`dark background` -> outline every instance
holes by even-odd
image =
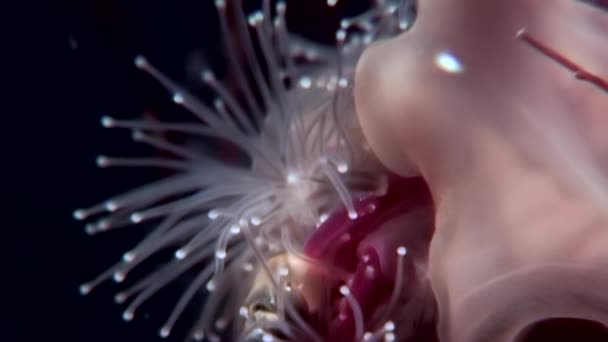
[[[103,129],[99,123],[102,114],[121,118],[135,118],[145,113],[163,117],[179,110],[171,104],[169,94],[153,80],[133,66],[134,55],[143,54],[166,74],[187,87],[197,89],[202,86],[195,77],[204,63],[222,69],[221,37],[212,0],[67,0],[57,1],[23,2],[7,11],[8,37],[3,43],[9,61],[3,79],[5,99],[2,106],[3,190],[2,250],[6,262],[0,277],[3,296],[0,341],[160,341],[157,333],[173,304],[172,299],[154,298],[153,309],[144,308],[131,324],[121,320],[122,307],[113,303],[112,295],[122,288],[109,282],[84,298],[78,292],[78,284],[91,279],[111,265],[142,236],[142,232],[136,228],[90,237],[83,232],[83,224],[72,219],[72,212],[75,208],[90,206],[161,175],[154,171],[122,169],[97,169],[94,163],[96,155],[137,156],[149,154],[151,150],[132,144],[128,132]],[[318,41],[331,42],[339,17],[359,12],[366,1],[346,1],[329,11],[322,0],[290,0],[288,4],[288,23],[292,29]],[[177,325],[176,335],[187,330],[187,325]],[[257,8],[256,1],[246,1],[247,9]]]

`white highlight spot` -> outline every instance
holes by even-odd
[[[214,282],[212,281],[214,280],[210,280],[206,285],[206,289],[210,292],[214,291],[216,288],[216,286]]]
[[[337,171],[342,174],[348,172],[349,168],[348,164],[343,162],[337,165]]]
[[[230,229],[230,233],[233,235],[238,235],[240,233],[241,229],[239,225],[232,225]]]
[[[263,22],[264,18],[264,16],[262,12],[260,11],[256,11],[249,16],[248,21],[249,25],[253,27],[257,26],[258,25]]]
[[[145,57],[141,55],[139,55],[135,57],[134,62],[135,66],[141,69],[141,68],[145,68],[147,65],[147,61]]]
[[[124,321],[129,321],[133,320],[134,314],[134,312],[130,310],[126,310],[125,312],[124,310],[122,317]]]
[[[338,82],[338,86],[343,89],[348,87],[349,83],[348,79],[343,77],[341,78],[340,78]]]
[[[249,316],[249,310],[245,307],[240,307],[239,311],[239,315],[245,318],[248,318]]]
[[[300,78],[299,83],[300,87],[305,89],[309,89],[311,87],[312,83],[310,77],[304,77]]]
[[[131,262],[135,259],[136,254],[133,252],[125,252],[122,257],[123,261],[128,263]]]
[[[384,325],[384,330],[387,332],[393,332],[395,329],[395,325],[393,321],[387,321]]]
[[[139,223],[143,220],[143,216],[141,214],[137,213],[134,213],[130,215],[130,221],[134,223]]]
[[[247,272],[252,272],[254,268],[252,264],[250,263],[245,263],[243,266],[243,270]]]
[[[227,254],[228,253],[224,250],[217,250],[215,254],[215,256],[217,259],[224,260],[226,258]]]
[[[175,257],[180,260],[183,260],[187,255],[188,254],[186,250],[182,249],[177,249],[175,253]]]
[[[127,297],[126,295],[122,293],[119,293],[114,296],[114,302],[117,304],[122,304],[126,301]]]
[[[204,70],[202,73],[202,77],[203,81],[207,83],[211,83],[215,81],[215,77],[211,70]]]
[[[265,342],[270,342],[274,341],[274,337],[272,335],[265,333],[262,337],[262,341]]]
[[[112,212],[117,210],[118,209],[118,205],[115,202],[111,201],[107,201],[104,205],[107,211]]]
[[[195,331],[193,335],[193,339],[197,341],[202,341],[205,337],[205,335],[203,331],[198,330],[196,331]]]
[[[103,127],[108,128],[109,128],[113,127],[114,123],[114,119],[108,116],[103,116],[101,119],[101,123]]]
[[[298,175],[292,172],[289,172],[287,176],[287,183],[291,185],[292,185],[296,184],[299,180],[299,179]]]
[[[175,93],[172,98],[175,103],[178,104],[182,104],[184,102],[184,98],[182,94],[178,93]]]
[[[113,279],[116,283],[120,283],[124,281],[126,276],[127,275],[123,272],[118,271],[113,273]]]
[[[166,338],[170,335],[171,329],[171,328],[167,326],[164,326],[160,329],[159,334],[161,338]]]
[[[255,216],[252,216],[250,220],[251,224],[255,226],[259,226],[261,223],[262,222],[260,218]]]
[[[102,168],[104,167],[108,167],[110,163],[108,158],[105,156],[104,156],[101,155],[96,158],[96,162],[97,166]]]
[[[280,266],[278,270],[279,276],[284,277],[286,277],[289,273],[289,268],[285,266]]]
[[[331,7],[335,6],[338,2],[338,0],[327,0],[327,5]]]
[[[405,256],[407,253],[407,248],[403,246],[399,246],[397,250],[397,254],[400,256]]]
[[[342,285],[339,290],[340,290],[340,292],[343,296],[347,296],[350,295],[350,290],[346,285]]]
[[[346,31],[342,29],[339,29],[336,33],[336,40],[340,43],[344,42],[346,38]],[[337,4],[337,1],[336,2]]]
[[[436,55],[435,60],[435,64],[442,70],[448,73],[457,74],[455,73],[460,73],[465,69],[459,60],[459,59],[450,53],[446,52],[441,52]]]
[[[219,216],[219,212],[216,210],[213,210],[209,211],[207,216],[208,216],[209,219],[214,220],[218,218]]]
[[[349,211],[348,216],[351,220],[354,220],[358,218],[358,216],[357,212],[353,211]]]
[[[81,295],[86,295],[90,293],[92,289],[92,287],[88,284],[83,284],[79,286],[79,291]]]
[[[86,217],[86,212],[84,210],[80,209],[73,211],[73,218],[77,220],[84,220]]]

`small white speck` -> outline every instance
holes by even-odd
[[[114,119],[108,116],[103,116],[100,121],[103,127],[108,128],[112,127],[114,123]]]
[[[119,293],[114,296],[114,302],[117,304],[121,304],[125,302],[127,298],[127,296],[123,293]]]
[[[105,167],[109,166],[110,162],[109,159],[105,156],[104,156],[101,155],[96,158],[96,162],[97,166],[102,168]]]
[[[122,257],[123,261],[128,263],[131,262],[135,259],[136,254],[133,252],[125,252]]]
[[[213,210],[209,211],[207,216],[208,216],[209,219],[214,220],[218,218],[219,216],[219,212],[216,210]]]
[[[215,79],[215,77],[211,70],[204,70],[202,73],[202,78],[204,82],[209,83],[213,82]]]
[[[168,326],[164,326],[160,329],[159,334],[161,338],[167,338],[170,334],[171,328]]]
[[[435,60],[436,65],[442,70],[446,72],[455,74],[456,73],[460,73],[464,70],[463,66],[457,57],[450,53],[446,52],[441,52],[436,55]]]
[[[210,280],[206,285],[206,289],[210,292],[214,291],[216,288],[216,286],[214,282],[212,281],[214,280]]]
[[[395,325],[393,321],[387,321],[384,325],[384,330],[387,332],[393,332],[395,329]]]
[[[98,232],[96,228],[93,224],[86,224],[84,228],[86,234],[91,235],[93,235],[97,233]]]
[[[187,255],[188,254],[186,250],[182,249],[177,249],[175,253],[175,257],[180,260],[183,260]]]
[[[82,220],[86,218],[86,212],[84,210],[80,209],[73,211],[73,218],[77,220]]]
[[[407,248],[403,246],[399,246],[397,250],[397,254],[400,256],[405,256],[407,253]]]
[[[137,213],[134,213],[130,215],[130,221],[134,223],[139,223],[143,220],[143,216],[141,214]]]
[[[299,179],[298,175],[292,172],[289,172],[287,176],[287,183],[291,185],[292,185],[296,184],[299,180]]]
[[[86,295],[91,292],[92,287],[88,284],[83,284],[79,286],[79,291],[81,295]]]
[[[350,290],[346,285],[342,285],[339,290],[340,290],[340,292],[343,296],[347,296],[350,295]]]
[[[215,254],[215,257],[218,259],[222,260],[226,258],[227,254],[228,253],[224,250],[217,250]]]
[[[127,311],[124,311],[122,317],[124,321],[131,321],[133,319],[134,315],[133,311],[129,310],[125,310]]]
[[[147,65],[147,61],[144,56],[139,55],[134,59],[134,64],[139,68],[143,68]]]
[[[199,341],[203,340],[205,336],[204,332],[199,330],[198,330],[194,332],[193,336],[194,340]]]
[[[301,79],[300,77],[299,83],[300,87],[305,89],[309,89],[311,87],[312,83],[311,79],[308,77],[302,77]]]
[[[119,283],[123,282],[126,276],[124,272],[116,271],[118,272],[114,272],[113,276],[113,280],[117,283]]]
[[[346,38],[346,31],[342,29],[339,29],[336,33],[336,40],[340,43],[344,42],[344,41]]]
[[[110,224],[109,220],[105,219],[103,219],[97,222],[97,228],[96,226],[97,231],[104,231],[110,228]]]
[[[112,212],[118,209],[118,205],[113,201],[107,201],[104,205],[107,211],[108,211]]]
[[[238,235],[240,233],[241,229],[239,225],[232,225],[230,229],[230,233],[233,235]]]
[[[184,98],[182,94],[178,93],[175,93],[172,98],[175,103],[178,104],[182,104],[184,102]]]

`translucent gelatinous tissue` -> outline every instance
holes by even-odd
[[[608,106],[608,16],[604,10],[587,2],[565,0],[477,1],[419,0],[417,23],[407,33],[370,47],[363,55],[357,69],[355,88],[356,106],[366,138],[382,162],[400,175],[417,169],[428,183],[437,209],[435,234],[430,247],[429,272],[439,310],[439,336],[442,341],[510,341],[523,339],[538,322],[559,318],[581,319],[608,326],[608,252],[608,178],[606,134]]]
[[[208,291],[199,320],[189,336],[195,339],[260,339],[266,341],[278,336],[290,340],[321,340],[320,336],[299,311],[297,300],[290,298],[285,278],[313,262],[301,252],[311,232],[335,210],[346,208],[350,221],[359,218],[354,202],[360,197],[379,196],[385,191],[387,175],[363,142],[354,111],[352,84],[355,64],[362,50],[376,39],[394,35],[408,27],[406,9],[410,6],[408,1],[379,1],[359,17],[343,20],[336,34],[336,47],[324,47],[288,33],[285,20],[286,3],[263,0],[261,10],[245,14],[240,1],[215,0],[224,34],[227,62],[235,74],[236,94],[209,70],[201,70],[201,79],[216,95],[215,101],[206,104],[166,76],[142,55],[135,58],[135,65],[165,86],[176,105],[189,109],[196,122],[163,122],[146,119],[134,120],[106,117],[101,120],[103,127],[132,130],[134,142],[149,144],[173,157],[120,158],[99,156],[96,163],[101,167],[155,167],[171,170],[170,176],[73,213],[76,219],[87,221],[86,232],[96,234],[124,226],[144,224],[155,227],[137,246],[124,253],[122,260],[97,278],[80,286],[81,293],[87,294],[100,283],[110,279],[120,283],[129,277],[131,271],[162,251],[173,250],[173,259],[115,296],[116,302],[127,305],[123,317],[127,321],[137,316],[137,308],[168,284],[186,275],[191,279],[159,333],[163,338],[169,336],[176,321],[200,291]],[[182,145],[168,138],[163,133],[175,133],[195,141],[209,141],[236,148],[245,160],[237,163],[228,157],[196,149],[196,144]],[[259,281],[268,284],[270,311],[252,304],[250,295]]]

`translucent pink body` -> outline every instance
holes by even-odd
[[[439,309],[439,336],[442,341],[510,341],[522,337],[534,323],[553,318],[577,318],[608,325],[608,209],[606,115],[608,111],[608,96],[600,84],[578,80],[566,66],[544,55],[521,38],[526,34],[602,79],[608,78],[608,16],[599,10],[576,1],[485,1],[473,0],[459,1],[419,0],[419,16],[412,30],[406,34],[377,44],[366,52],[358,66],[356,95],[357,109],[366,137],[383,163],[402,175],[421,174],[429,184],[435,205],[436,230],[430,246],[429,273]],[[437,64],[437,55],[448,53],[460,63],[457,71]]]

